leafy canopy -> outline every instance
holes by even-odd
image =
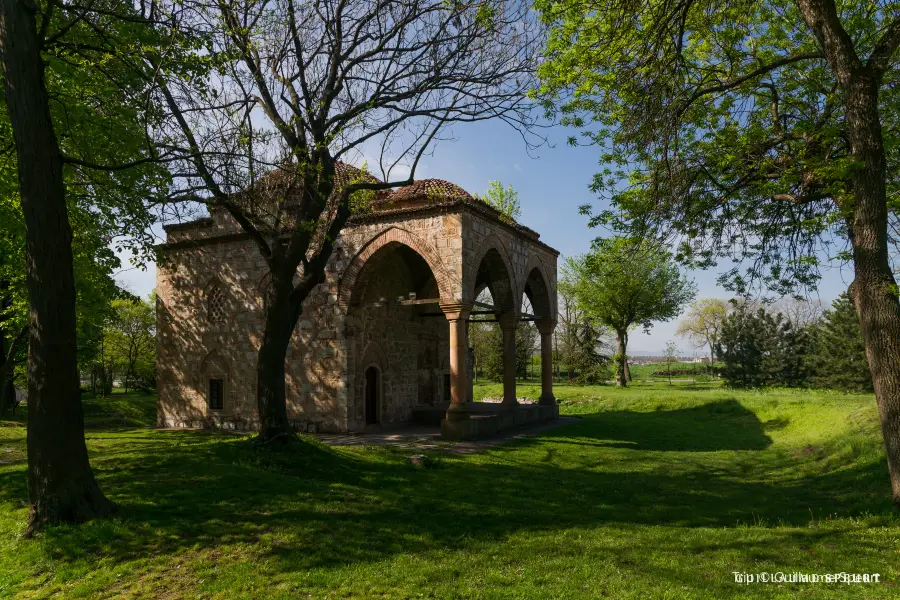
[[[654,321],[667,321],[676,317],[696,293],[696,286],[683,275],[667,251],[653,242],[615,237],[596,241],[593,251],[583,256],[568,259],[567,265],[573,274],[573,290],[579,305],[589,317],[623,334],[635,326],[651,329]]]
[[[658,234],[671,236],[678,259],[704,269],[724,258],[739,264],[723,274],[721,283],[741,293],[757,282],[780,294],[814,286],[820,275],[820,263],[831,257],[846,258],[847,223],[854,211],[851,184],[854,169],[839,85],[794,0],[614,0],[592,3],[575,0],[539,0],[535,5],[551,32],[540,74],[549,110],[580,131],[569,142],[598,145],[605,168],[594,176],[592,188],[610,207],[593,214],[592,223],[608,225],[634,235]],[[881,38],[895,26],[900,7],[896,2],[838,2],[839,17],[863,60],[870,56]],[[888,193],[893,231],[897,233],[899,112],[895,62],[885,71],[879,99],[888,165]]]
[[[696,300],[679,323],[676,335],[686,337],[697,347],[707,346],[713,352],[722,324],[728,313],[729,308],[727,303],[721,299],[711,298]]]
[[[873,385],[858,318],[854,307],[848,295],[844,294],[834,301],[830,309],[825,312],[813,328],[816,347],[814,362],[815,372],[814,384],[818,387],[855,391],[872,391]]]
[[[721,375],[729,387],[750,388],[775,386],[796,387],[805,387],[809,384],[811,343],[809,332],[792,326],[782,313],[772,313],[760,307],[754,312],[748,304],[742,303],[735,308],[723,322],[720,338],[716,346],[716,354],[724,364],[721,370]]]

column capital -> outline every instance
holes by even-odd
[[[512,311],[508,311],[497,315],[497,321],[499,325],[502,330],[515,330],[518,324],[518,318]]]
[[[535,321],[536,327],[541,334],[552,334],[556,328],[557,322],[548,320]]]
[[[451,321],[469,318],[468,317],[474,306],[472,302],[459,301],[455,300],[445,301],[441,300],[439,304],[440,308],[444,312],[447,319]]]

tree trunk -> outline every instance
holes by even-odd
[[[618,350],[617,355],[616,376],[616,384],[620,387],[626,387],[627,385],[627,344],[627,334],[621,331],[617,331]]]
[[[715,353],[714,346],[715,342],[712,337],[707,336],[706,338],[708,349],[709,347],[710,364],[715,364]]]
[[[7,374],[10,366],[6,362],[7,351],[5,330],[0,329],[0,360],[4,361],[0,367],[0,417],[5,416],[8,400],[10,397],[9,389],[12,385],[12,380],[8,378]]]
[[[630,383],[632,380],[632,378],[630,370],[630,366],[626,355],[624,362],[624,368],[626,380]],[[628,335],[626,331],[625,336],[625,346],[627,349],[628,339]]]
[[[876,76],[859,76],[845,93],[847,106],[847,126],[852,152],[859,164],[853,176],[854,203],[850,228],[855,274],[851,292],[859,318],[879,411],[887,457],[894,504],[900,508],[900,308],[896,283],[889,262],[887,229],[888,215],[886,199],[886,162],[878,106],[878,85]]]
[[[289,284],[280,286],[273,283],[274,290],[266,312],[266,320],[263,340],[258,353],[257,376],[257,400],[259,416],[259,442],[267,442],[277,439],[290,440],[295,436],[287,418],[286,407],[285,372],[285,362],[288,345],[301,311],[291,306],[290,294],[291,288]]]
[[[52,126],[35,23],[34,5],[21,0],[0,0],[0,52],[7,105],[17,153],[21,205],[25,223],[27,282],[31,311],[30,341],[28,365],[28,407],[27,436],[29,517],[25,535],[30,536],[48,524],[62,521],[77,522],[113,512],[116,506],[103,495],[91,471],[85,442],[76,355],[76,321],[71,228],[68,221],[60,151]]]

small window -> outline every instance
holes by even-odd
[[[210,290],[208,298],[207,311],[207,317],[210,322],[222,322],[226,320],[225,301],[225,296],[222,288],[218,285],[214,285]]]
[[[209,379],[209,393],[208,397],[209,407],[212,410],[222,410],[224,407],[224,380],[220,379]]]

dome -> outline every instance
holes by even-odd
[[[440,179],[422,179],[414,182],[410,185],[398,188],[388,195],[385,201],[389,203],[420,199],[450,200],[457,199],[472,199],[471,195],[459,186],[448,181]]]

